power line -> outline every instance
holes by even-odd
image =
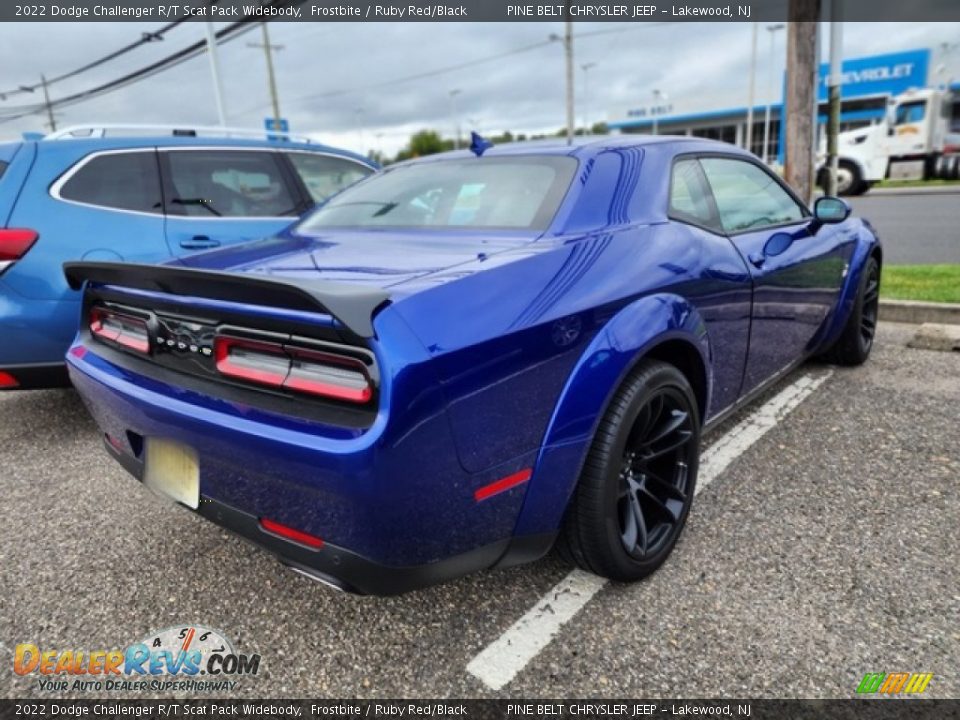
[[[406,82],[424,79],[468,68],[520,54],[555,44],[557,40],[552,38],[546,40],[481,58],[393,79],[369,84],[364,86],[355,86],[348,88],[326,91],[293,98],[288,103],[296,103],[339,96],[387,87]],[[575,34],[573,40],[596,36],[624,32],[638,28],[672,24],[666,22],[637,24],[618,28],[598,30]],[[264,102],[240,111],[237,115],[243,115],[267,106]]]
[[[143,80],[177,66],[205,52],[207,48],[206,40],[201,40],[144,67],[96,87],[54,100],[49,103],[7,109],[18,113],[0,117],[0,123],[7,122],[34,114],[48,108],[60,108],[93,99]],[[239,37],[257,27],[261,21],[251,22],[252,15],[248,15],[220,30],[215,34],[218,45]],[[306,0],[270,0],[261,6],[294,6],[302,4]]]
[[[95,68],[121,56],[145,44],[163,40],[166,33],[187,20],[181,19],[168,24],[156,32],[143,32],[141,38],[121,48],[71,71],[46,79],[47,86],[71,78]],[[20,85],[14,89],[0,92],[0,101],[6,100],[7,97],[20,94],[31,93],[42,87],[42,82],[31,85]]]

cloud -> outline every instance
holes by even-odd
[[[551,33],[563,33],[562,23],[274,23],[269,26],[272,42],[285,46],[274,55],[280,104],[294,131],[314,134],[332,143],[358,149],[376,147],[394,153],[414,130],[429,127],[451,135],[454,123],[450,91],[459,90],[454,103],[464,131],[473,126],[484,132],[554,132],[565,123],[564,63],[561,43],[547,41]],[[578,23],[575,27],[577,122],[583,118],[584,62],[597,63],[588,73],[590,121],[605,120],[612,109],[649,102],[655,87],[675,98],[714,106],[743,106],[746,101],[750,48],[750,24],[706,23],[649,24]],[[68,71],[159,27],[152,23],[9,23],[0,28],[0,90],[38,81],[41,73],[51,76]],[[217,124],[208,57],[204,54],[162,74],[95,100],[62,109],[60,124],[123,122],[175,124]],[[259,26],[219,49],[229,124],[257,128],[271,112],[263,51],[247,44],[262,41]],[[845,24],[845,55],[851,56],[937,45],[960,35],[960,23]],[[152,43],[79,77],[50,87],[54,99],[118,77],[204,37],[202,23],[187,23],[171,31],[164,42]],[[14,136],[25,130],[40,130],[43,116],[0,124],[0,136]],[[758,103],[766,100],[768,45],[762,32],[757,90]],[[502,57],[447,73],[410,81],[392,81],[493,56]],[[39,101],[36,93],[9,98],[0,108]],[[785,41],[781,32],[774,74],[782,73]],[[517,49],[540,44],[535,48],[511,55]]]

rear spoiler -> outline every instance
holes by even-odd
[[[168,294],[198,297],[307,312],[321,312],[332,316],[354,334],[362,338],[370,338],[375,335],[372,322],[373,315],[380,307],[389,302],[389,295],[385,291],[336,282],[289,281],[260,275],[203,270],[165,265],[153,265],[107,262],[67,262],[62,265],[69,286],[75,290],[81,290],[86,282],[155,291]]]

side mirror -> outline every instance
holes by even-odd
[[[825,196],[820,198],[815,202],[814,209],[814,216],[816,221],[819,225],[840,223],[846,220],[849,216],[851,212],[851,206],[845,201],[837,197]]]

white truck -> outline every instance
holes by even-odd
[[[948,91],[933,89],[907,90],[891,99],[885,118],[877,124],[841,133],[838,137],[839,170],[838,175],[838,192],[842,195],[856,195],[864,193],[875,183],[886,178],[908,180],[940,178],[957,179],[960,174],[960,94],[954,95]],[[818,154],[818,185],[826,185],[826,143],[822,137]]]

